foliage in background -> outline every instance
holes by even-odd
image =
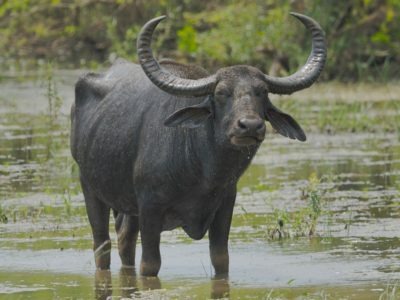
[[[400,60],[400,0],[364,0],[344,1],[322,0],[258,0],[254,1],[238,0],[208,0],[202,1],[186,0],[31,0],[4,0],[0,6],[0,58],[5,66],[12,60],[14,64],[23,61],[52,60],[64,66],[76,67],[90,63],[105,64],[119,55],[135,61],[135,40],[141,26],[152,17],[166,13],[170,17],[158,28],[154,49],[161,55],[198,63],[212,70],[230,64],[252,64],[274,75],[285,75],[294,71],[305,62],[310,48],[310,37],[299,23],[288,14],[292,10],[309,15],[318,20],[326,32],[329,48],[329,59],[322,79],[360,80],[385,80],[400,77],[398,65]]]

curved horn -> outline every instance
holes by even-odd
[[[295,73],[289,76],[280,78],[265,75],[265,77],[269,87],[269,92],[277,94],[290,94],[296,91],[304,89],[312,85],[318,78],[325,64],[327,53],[325,35],[319,24],[311,18],[304,15],[292,12],[291,14],[302,22],[307,29],[312,32],[312,50],[305,65]]]
[[[213,93],[216,82],[216,77],[214,75],[196,80],[186,79],[178,77],[162,68],[152,54],[151,45],[152,36],[155,29],[159,22],[166,18],[166,16],[160,16],[149,21],[142,27],[137,40],[137,51],[140,64],[148,78],[159,88],[171,94],[187,96],[201,96]]]

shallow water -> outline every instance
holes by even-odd
[[[135,297],[145,299],[207,298],[229,296],[233,299],[376,299],[396,299],[400,275],[400,192],[400,145],[397,124],[400,112],[394,109],[392,95],[385,99],[366,98],[349,93],[355,102],[360,98],[372,105],[364,105],[357,110],[345,111],[352,99],[336,99],[330,94],[321,100],[321,110],[314,99],[297,104],[294,98],[273,100],[283,105],[309,132],[307,143],[297,142],[272,134],[267,137],[251,166],[240,182],[230,239],[231,267],[229,280],[214,280],[208,253],[208,240],[192,241],[180,230],[163,233],[161,249],[163,262],[158,280],[136,277],[133,270],[121,269],[115,243],[113,247],[111,271],[96,272],[91,249],[92,241],[81,192],[77,180],[78,173],[68,151],[68,111],[73,98],[73,84],[80,72],[56,72],[54,79],[58,86],[49,105],[48,81],[39,79],[20,81],[11,79],[0,82],[0,223],[0,299],[75,299],[106,298],[112,294],[115,299]],[[334,122],[351,118],[353,127],[348,130],[338,129]],[[321,121],[321,114],[329,114],[325,107],[335,107],[328,117],[333,120],[328,129],[326,120]],[[317,210],[312,204],[312,194],[316,199]],[[346,94],[346,87],[341,87],[341,97]],[[330,92],[329,85],[318,89]],[[341,111],[336,119],[333,111]],[[54,107],[49,118],[49,106]],[[137,260],[141,256],[138,246]],[[55,95],[62,99],[58,104]]]

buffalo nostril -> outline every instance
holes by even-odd
[[[238,124],[239,128],[243,129],[247,129],[246,122],[247,124],[246,119],[240,119],[239,121],[238,119]]]

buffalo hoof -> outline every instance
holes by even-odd
[[[140,274],[143,276],[151,277],[155,277],[157,276],[160,269],[160,263],[152,263],[144,262],[142,261],[140,268]]]
[[[229,298],[230,291],[230,287],[229,280],[227,275],[216,275],[211,281],[211,299]]]

